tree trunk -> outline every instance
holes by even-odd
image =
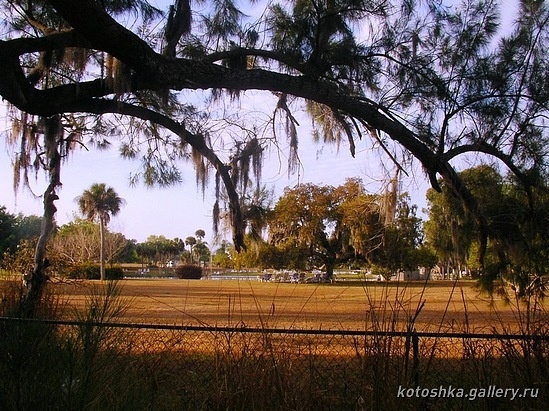
[[[100,221],[100,280],[103,281],[105,280],[105,260],[104,256],[105,240],[105,225],[104,220],[101,216]]]
[[[46,257],[46,246],[52,231],[55,225],[54,220],[56,209],[54,202],[58,197],[55,192],[50,190],[51,183],[44,195],[44,212],[40,236],[35,249],[34,266],[33,271],[27,276],[27,289],[23,304],[23,317],[34,317],[42,296],[45,285],[48,278],[46,273],[49,263]]]
[[[327,241],[325,245],[326,249],[326,253],[322,257],[323,262],[325,267],[326,274],[325,275],[325,281],[329,282],[333,282],[334,278],[334,270],[337,260],[337,256],[336,251],[332,248],[330,243]]]
[[[34,266],[33,271],[26,276],[27,289],[23,302],[23,316],[28,317],[34,317],[42,296],[45,285],[48,278],[46,273],[49,263],[46,257],[46,246],[55,226],[55,214],[57,210],[54,202],[59,198],[56,193],[56,189],[60,184],[61,155],[58,150],[58,137],[61,132],[60,116],[54,116],[49,118],[45,119],[45,135],[44,133],[46,162],[48,169],[49,183],[43,195],[44,212],[43,217],[40,236],[35,249]]]
[[[335,259],[330,258],[325,261],[326,275],[325,280],[329,282],[333,282],[334,278]]]

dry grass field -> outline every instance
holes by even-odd
[[[87,323],[54,325],[50,323],[6,321],[0,331],[0,409],[65,409],[100,410],[120,409],[191,410],[390,410],[397,409],[500,410],[547,409],[547,342],[524,340],[495,336],[491,338],[416,335],[411,338],[394,335],[383,331],[404,331],[413,317],[416,331],[494,333],[536,333],[537,324],[547,328],[546,307],[531,311],[530,330],[525,326],[526,314],[519,313],[516,306],[481,294],[470,281],[457,282],[397,283],[340,282],[335,284],[298,284],[227,280],[128,279],[118,283],[121,295],[102,307],[99,290],[105,290],[114,284],[97,281],[55,281],[50,284],[46,308],[56,308],[49,302],[59,302],[56,318],[78,319],[74,310],[87,314],[79,317],[111,321],[96,313],[110,310],[120,302],[129,307],[116,321],[124,323],[249,327],[241,332],[230,329],[184,330],[167,327],[105,327]],[[466,390],[497,386],[536,389],[536,395],[512,401],[498,398],[464,398],[402,398],[397,395],[401,387],[416,387],[462,387]],[[264,331],[271,328],[299,330],[333,330],[337,333]],[[345,333],[346,329],[376,331],[372,333]],[[7,400],[19,399],[15,407]]]
[[[237,326],[272,328],[356,330],[372,329],[404,331],[410,318],[416,317],[415,327],[417,331],[447,332],[515,332],[523,329],[526,316],[516,304],[506,304],[502,299],[492,298],[478,290],[472,281],[453,282],[363,283],[311,284],[265,283],[255,281],[219,280],[130,279],[121,281],[122,297],[129,307],[123,317],[117,320],[123,322],[186,325]],[[69,315],[73,308],[83,307],[92,287],[100,287],[100,281],[81,282],[54,284],[55,291],[60,294],[65,313]],[[544,306],[536,315],[538,319],[543,318],[546,310]]]

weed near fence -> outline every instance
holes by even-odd
[[[2,336],[1,405],[2,410],[30,409],[38,400],[49,409],[103,410],[107,409],[204,410],[248,409],[253,410],[340,410],[441,409],[546,409],[549,404],[547,389],[548,376],[549,338],[540,336],[422,333],[337,332],[333,331],[164,326],[52,320],[30,321],[2,317],[0,324]],[[496,396],[496,389],[521,389],[519,396]],[[32,384],[38,378],[48,384]],[[101,341],[94,340],[93,336],[101,336]]]
[[[238,322],[231,326],[186,326],[121,323],[130,300],[121,297],[120,288],[115,282],[90,287],[87,297],[75,312],[73,321],[62,320],[55,296],[45,298],[40,319],[24,320],[17,317],[17,303],[20,293],[16,283],[4,288],[0,324],[0,410],[272,410],[406,410],[443,409],[468,410],[547,409],[549,405],[547,389],[549,348],[546,326],[531,317],[522,333],[415,332],[414,323],[425,299],[412,302],[400,288],[395,298],[384,293],[391,291],[385,287],[382,294],[367,293],[370,310],[364,317],[365,329],[361,331],[308,329],[293,327],[272,327],[268,316],[262,316],[261,326],[253,328]],[[403,318],[407,326],[400,332]]]

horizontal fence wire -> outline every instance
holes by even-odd
[[[129,323],[82,321],[31,318],[0,317],[0,322],[33,322],[46,324],[72,326],[80,326],[84,325],[91,326],[111,328],[171,330],[176,331],[217,332],[239,332],[245,334],[263,333],[276,334],[300,334],[317,335],[368,336],[407,337],[414,335],[418,337],[435,338],[502,340],[518,340],[549,341],[549,335],[542,334],[490,333],[447,332],[403,331],[367,330],[300,329],[296,328],[271,328],[236,326],[214,326],[162,324]]]
[[[113,323],[0,317],[1,332],[27,325],[53,329],[74,347],[81,345],[80,351],[86,353],[93,340],[104,356],[118,353],[119,357],[109,359],[101,368],[102,372],[114,366],[135,367],[134,385],[144,377],[147,382],[139,394],[152,390],[159,403],[147,405],[147,409],[178,409],[338,410],[399,409],[549,409],[547,388],[549,384],[549,335],[449,332],[427,332],[383,330],[324,330]],[[529,395],[513,398],[494,395],[497,389],[528,389]],[[125,367],[123,372],[112,372],[119,377],[133,374]]]

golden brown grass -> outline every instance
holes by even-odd
[[[543,389],[547,380],[547,346],[545,342],[511,340],[501,337],[487,339],[420,336],[418,340],[383,332],[403,329],[412,322],[417,331],[476,331],[489,333],[495,328],[518,329],[523,316],[517,316],[515,307],[491,300],[476,291],[471,282],[456,283],[360,284],[343,283],[332,285],[259,283],[255,282],[162,280],[127,280],[119,283],[81,282],[53,282],[49,290],[60,299],[64,315],[83,320],[76,325],[12,321],[0,322],[0,409],[102,409],[211,410],[241,409],[276,410],[455,409],[547,409],[547,395]],[[397,398],[399,386],[414,387],[419,384],[425,387],[540,387],[540,395],[513,403],[481,398],[474,402],[451,398]],[[110,327],[112,320],[125,322],[260,327],[260,333],[254,330],[216,329],[185,330],[167,327]],[[355,333],[271,332],[268,327],[312,330],[325,329],[339,330],[355,329],[381,331],[374,333]],[[3,298],[10,295],[6,284],[0,283]],[[16,287],[12,293],[15,301],[19,293]],[[75,317],[73,308],[77,308],[81,314]],[[533,317],[540,319],[541,310]]]
[[[309,284],[263,283],[254,281],[214,280],[129,279],[121,282],[123,298],[128,300],[129,308],[120,321],[130,322],[185,325],[238,326],[273,328],[358,330],[380,327],[386,330],[404,330],[408,322],[420,310],[414,325],[417,331],[455,331],[486,332],[518,330],[521,318],[519,306],[506,304],[502,299],[492,298],[478,290],[472,281],[455,282],[367,283]],[[55,289],[67,299],[68,307],[82,307],[85,298],[93,282],[54,283]]]

